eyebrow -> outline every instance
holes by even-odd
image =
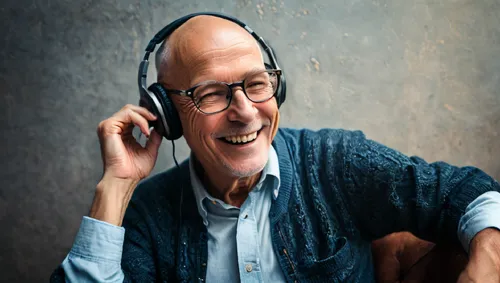
[[[250,70],[244,73],[243,79],[247,78],[250,75],[252,75],[266,70],[266,68],[255,67]]]

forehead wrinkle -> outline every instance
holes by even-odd
[[[203,81],[211,80],[224,81],[228,83],[232,81],[242,79],[241,77],[245,75],[249,70],[247,68],[243,70],[234,68],[231,68],[236,64],[217,64],[218,60],[233,56],[235,54],[221,54],[217,55],[214,55],[211,60],[212,62],[207,64],[207,61],[201,61],[195,62],[193,66],[197,71],[189,74],[190,87]],[[241,61],[248,57],[255,55],[253,54],[245,54],[240,56],[236,56],[233,60]],[[263,62],[259,60],[254,62],[257,62],[261,64],[245,64],[245,66],[252,67],[255,69],[257,65],[262,65],[263,69]]]
[[[237,49],[240,45],[244,45],[248,43],[246,42],[238,42],[228,46],[217,48],[213,48],[195,53],[191,56],[192,58],[185,61],[184,63],[188,66],[191,64],[191,61],[201,60],[205,60],[206,59],[202,56],[206,56],[211,59],[213,58],[222,57],[226,57],[231,55],[239,50],[234,50],[232,49]],[[248,47],[244,47],[240,49],[246,49],[250,50],[252,49]],[[245,55],[248,55],[253,53],[251,52],[247,52],[249,53],[245,53]],[[225,56],[224,55],[225,51],[226,52],[230,53]],[[215,53],[214,56],[209,56],[212,54],[210,53]]]
[[[222,45],[222,44],[213,43],[207,47],[201,48],[194,48],[193,44],[186,42],[179,47],[181,53],[186,54],[186,56],[182,56],[181,62],[185,66],[189,66],[198,60],[202,61],[206,60],[208,61],[212,59],[228,57],[234,54],[239,52],[246,55],[251,55],[258,54],[261,60],[263,60],[262,54],[259,48],[253,40],[249,42],[248,40],[240,40],[230,44],[226,43]],[[212,40],[213,42],[216,40]]]

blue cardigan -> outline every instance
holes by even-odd
[[[393,232],[410,231],[418,237],[434,242],[459,243],[456,233],[459,220],[469,203],[486,191],[500,191],[499,184],[479,169],[471,167],[458,168],[442,162],[429,164],[417,157],[409,157],[366,138],[361,132],[327,129],[319,131],[280,129],[273,142],[279,161],[281,185],[278,197],[272,204],[270,212],[272,243],[287,282],[371,282],[375,281],[370,245],[371,241]],[[144,180],[137,188],[127,209],[123,224],[126,230],[122,259],[122,268],[127,282],[204,282],[207,264],[207,231],[198,212],[189,176],[189,166],[187,160],[178,167]],[[64,281],[64,271],[59,267],[52,276],[52,282]],[[183,201],[179,199],[183,189]]]

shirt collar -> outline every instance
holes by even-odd
[[[209,224],[208,223],[207,218],[207,211],[203,203],[204,199],[207,198],[212,202],[216,201],[220,203],[224,206],[228,206],[228,205],[217,199],[209,195],[209,194],[204,187],[201,181],[198,177],[194,168],[194,156],[192,152],[191,152],[189,160],[189,165],[191,185],[193,189],[199,213],[202,218],[205,225]],[[271,145],[269,150],[268,157],[268,161],[263,169],[262,174],[258,182],[255,187],[257,190],[261,188],[264,181],[266,180],[267,176],[271,176],[275,178],[276,182],[275,180],[273,187],[273,198],[276,199],[278,195],[280,182],[279,163],[277,154],[273,146]]]

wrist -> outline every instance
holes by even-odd
[[[96,187],[95,195],[89,215],[89,217],[109,223],[117,226],[121,226],[125,212],[133,192],[139,181],[137,180],[103,177]]]
[[[114,193],[118,195],[126,195],[133,191],[137,185],[140,181],[140,180],[120,178],[116,177],[109,176],[105,174],[96,186],[96,190],[103,193],[106,192]]]
[[[495,264],[498,271],[500,271],[500,230],[493,228],[486,228],[475,235],[471,242],[470,247],[470,255],[474,257],[476,253],[483,253],[488,255],[492,260]]]

